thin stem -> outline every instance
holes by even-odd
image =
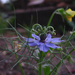
[[[54,70],[56,73],[57,70],[57,68],[55,68],[58,67],[61,65],[61,59],[58,64],[55,66],[57,67],[54,67],[53,69],[50,73],[49,75],[51,75],[51,74]],[[63,59],[64,61],[67,57],[68,56],[64,56],[63,54]],[[75,50],[73,49],[68,53],[70,54]],[[55,73],[53,74],[54,75],[55,75]]]
[[[38,75],[41,75],[42,69],[41,65],[42,67],[42,64],[40,63],[42,60],[42,51],[40,51],[39,62],[40,64],[38,66]]]
[[[22,73],[22,75],[25,75],[22,67],[20,62],[18,63]],[[18,56],[15,54],[17,60],[18,60]]]
[[[41,64],[39,64],[38,73],[38,75],[41,75]]]
[[[48,22],[47,27],[51,24],[52,19],[55,13],[55,10],[54,12],[51,16]]]
[[[56,9],[51,16],[48,22],[47,27],[50,25],[53,18],[56,13],[59,9]]]

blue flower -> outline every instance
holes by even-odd
[[[34,34],[32,34],[32,37],[35,39],[29,38],[25,39],[28,41],[28,45],[31,46],[38,46],[38,47],[41,51],[46,52],[49,50],[49,47],[54,49],[59,48],[61,47],[55,45],[55,44],[63,41],[64,40],[60,40],[60,38],[51,38],[51,34],[47,34],[46,38],[44,40],[40,40],[42,39],[38,36]]]

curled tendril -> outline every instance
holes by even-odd
[[[32,29],[32,32],[37,33],[38,33],[36,30]]]
[[[46,27],[42,28],[44,29],[44,33],[48,32],[47,31],[47,28]]]
[[[34,24],[32,28],[33,29],[39,31],[43,31],[43,29],[41,25],[39,24]]]
[[[34,24],[31,31],[36,34],[41,35],[49,33],[54,34],[55,34],[55,31],[53,27],[51,26],[45,27],[47,26],[43,27],[39,24]]]
[[[47,32],[49,32],[53,34],[55,34],[55,31],[53,27],[52,26],[48,26],[47,28]]]

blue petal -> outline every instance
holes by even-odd
[[[45,42],[50,42],[51,40],[51,34],[48,34],[45,40]]]
[[[46,38],[51,38],[51,34],[48,34]]]
[[[46,43],[44,44],[48,47],[54,48],[52,49],[59,48],[59,46],[57,46],[51,43]]]
[[[48,47],[43,43],[39,45],[38,46],[41,51],[46,52],[49,50],[49,47]]]
[[[40,40],[40,37],[34,34],[32,34],[32,38],[33,37],[38,40]]]
[[[29,42],[34,42],[36,40],[31,38],[26,38],[26,41]]]
[[[33,43],[35,42],[31,42],[27,44],[30,46],[36,46],[38,44]]]
[[[44,44],[42,42],[36,41],[38,42],[35,41],[36,44],[39,45]]]
[[[56,43],[63,42],[65,40],[60,40],[60,38],[52,38],[51,41],[52,43]]]

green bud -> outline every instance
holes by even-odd
[[[75,31],[70,31],[70,34],[75,34]]]
[[[55,50],[60,51],[64,49],[62,48],[61,46],[60,48],[56,48]]]

